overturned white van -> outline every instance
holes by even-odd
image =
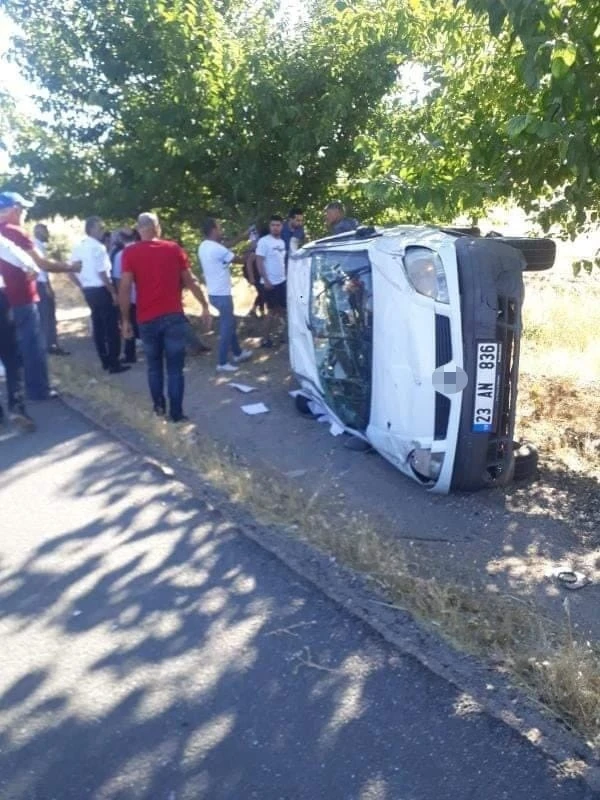
[[[534,451],[516,449],[514,435],[523,295],[523,271],[550,268],[555,258],[555,243],[548,239],[530,239],[480,235],[477,230],[420,226],[401,226],[387,229],[366,228],[309,243],[290,257],[288,272],[288,323],[291,366],[302,388],[296,403],[300,411],[309,412],[307,401],[317,400],[347,432],[369,444],[401,471],[433,491],[470,490],[507,484],[518,470],[523,474],[535,468]]]

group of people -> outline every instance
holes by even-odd
[[[286,310],[286,281],[289,257],[306,239],[302,209],[294,206],[286,219],[274,214],[266,227],[258,231],[254,227],[225,243],[220,222],[210,217],[202,224],[203,239],[197,251],[208,293],[208,299],[194,276],[184,249],[175,242],[161,238],[160,219],[150,211],[139,215],[134,229],[123,229],[109,240],[102,219],[93,216],[85,221],[85,237],[74,247],[70,263],[55,262],[44,255],[49,233],[44,225],[36,225],[32,240],[23,229],[25,213],[32,204],[13,191],[0,193],[0,358],[5,366],[9,417],[29,430],[34,425],[25,408],[25,393],[30,400],[42,401],[53,395],[48,381],[47,354],[67,354],[58,344],[54,300],[47,272],[65,272],[79,285],[89,307],[95,347],[103,369],[112,374],[124,372],[136,361],[136,339],[142,340],[154,413],[177,423],[187,419],[183,411],[184,363],[189,324],[183,312],[182,291],[187,288],[201,304],[203,325],[207,330],[211,322],[209,303],[220,313],[217,372],[233,372],[254,353],[241,347],[237,335],[232,293],[231,264],[240,263],[249,282],[257,289],[254,312],[260,309],[264,327],[261,347],[272,347],[277,325],[283,326]],[[356,229],[358,222],[345,216],[343,205],[335,200],[325,208],[325,217],[332,235]],[[247,247],[238,255],[232,248],[246,239]],[[124,359],[120,354],[124,342]]]
[[[273,337],[277,327],[283,328],[285,321],[287,293],[286,284],[289,256],[302,246],[306,239],[303,208],[293,206],[285,220],[278,214],[273,215],[268,224],[259,231],[254,228],[227,243],[223,241],[223,232],[217,220],[207,218],[203,227],[204,240],[199,246],[198,257],[205,279],[211,305],[219,311],[220,320],[219,327],[220,332],[217,371],[230,372],[237,371],[239,363],[251,357],[252,353],[241,348],[237,336],[233,303],[230,265],[236,263],[243,263],[246,280],[256,288],[256,297],[250,313],[256,315],[259,311],[264,320],[262,347],[273,348]],[[346,233],[358,228],[358,220],[346,216],[343,204],[338,201],[331,201],[324,210],[326,224],[333,235]],[[246,236],[251,245],[240,255],[236,255],[232,248]]]

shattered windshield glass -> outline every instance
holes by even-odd
[[[367,252],[327,252],[314,253],[311,266],[311,322],[317,367],[327,403],[345,425],[359,431],[365,431],[369,421],[372,363],[372,327],[373,304],[371,268]]]

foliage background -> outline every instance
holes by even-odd
[[[11,56],[37,88],[38,119],[19,117],[8,96],[0,98],[3,109],[0,137],[11,140],[10,185],[38,193],[37,216],[100,214],[115,222],[131,218],[142,209],[155,209],[186,239],[207,212],[220,216],[233,230],[297,203],[308,208],[311,231],[322,232],[321,207],[332,197],[342,197],[353,214],[366,221],[449,221],[460,214],[476,222],[494,202],[509,201],[527,210],[545,229],[558,224],[563,234],[572,236],[597,222],[600,139],[599,97],[600,0],[578,3],[573,0],[314,0],[304,3],[226,0],[3,0],[4,12],[19,25]]]

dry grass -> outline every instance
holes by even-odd
[[[460,648],[491,660],[501,669],[507,672],[537,699],[579,731],[593,747],[600,749],[600,655],[594,648],[574,642],[569,626],[560,626],[543,617],[533,605],[512,596],[472,592],[467,588],[423,579],[412,574],[402,546],[376,530],[366,517],[349,515],[317,495],[309,496],[279,474],[257,475],[256,470],[191,425],[181,428],[166,425],[132,404],[125,391],[96,375],[60,361],[56,363],[55,374],[65,390],[84,398],[93,406],[98,417],[110,424],[118,416],[124,423],[134,427],[171,455],[193,469],[231,500],[249,509],[260,521],[280,526],[286,533],[304,540],[343,564],[369,577],[383,593],[390,605],[405,608],[426,624],[432,626]]]
[[[547,276],[540,276],[529,285],[524,313],[518,429],[521,435],[535,442],[545,454],[559,461],[569,469],[600,479],[600,336],[600,276],[575,279]]]

